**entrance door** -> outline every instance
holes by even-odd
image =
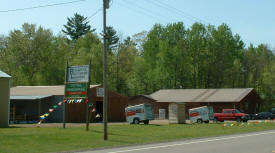
[[[99,114],[100,116],[100,118],[97,118],[96,121],[102,121],[103,119],[103,102],[101,101],[96,101],[96,115]]]

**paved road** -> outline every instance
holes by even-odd
[[[172,142],[162,143],[143,145],[116,148],[106,149],[101,150],[87,151],[84,153],[141,153],[139,152],[146,153],[275,153],[275,130],[270,130],[272,131],[257,132],[245,134],[232,135],[228,136],[212,137],[208,138],[185,140]]]

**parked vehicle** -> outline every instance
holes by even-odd
[[[272,114],[275,114],[275,108],[272,108],[271,111]]]
[[[149,124],[150,119],[151,120],[154,120],[153,106],[150,104],[138,104],[140,105],[130,106],[125,108],[126,119],[127,121],[128,122],[132,124],[140,124],[138,123],[143,122],[145,124]]]
[[[234,120],[238,122],[244,121],[245,122],[249,119],[249,115],[244,113],[241,113],[239,110],[235,109],[224,109],[223,108],[222,113],[214,113],[214,122],[219,121],[224,122],[222,121],[229,120]]]
[[[204,106],[200,107],[189,109],[189,115],[190,123],[201,123],[206,122],[204,123],[209,123],[209,121],[214,119],[214,116],[213,107],[209,106]]]
[[[273,119],[275,119],[275,114],[273,114],[270,112],[262,112],[255,114],[251,114],[250,117],[250,119],[254,120],[263,119],[270,119],[268,120]]]

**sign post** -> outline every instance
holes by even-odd
[[[89,128],[89,100],[90,92],[89,94],[90,82],[90,76],[91,60],[89,64],[90,65],[73,66],[69,66],[67,61],[66,67],[65,78],[64,96],[63,113],[63,128],[65,128],[66,120],[66,103],[80,103],[85,102],[86,104],[86,129],[88,132]]]
[[[90,103],[89,105],[89,100],[86,104],[86,131],[89,131],[89,120],[90,122],[89,115],[89,109],[90,111],[89,107]],[[88,100],[90,96],[90,72],[89,70],[88,72],[88,77],[89,75],[88,80],[88,90],[87,88],[88,94],[87,93],[88,96]],[[89,68],[90,71],[91,64],[91,59],[88,66]]]
[[[64,95],[64,99],[63,108],[63,128],[66,128],[66,107],[65,98],[65,94]],[[67,79],[67,75],[68,65],[68,61],[66,62],[65,73],[65,78],[64,81],[66,85]],[[65,93],[66,93],[65,87],[64,89],[64,93]]]

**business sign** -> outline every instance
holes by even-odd
[[[88,82],[89,80],[89,65],[83,65],[81,66],[74,66],[68,67],[67,75],[68,77],[67,82]]]
[[[86,98],[88,97],[87,93],[88,89],[88,83],[69,83],[65,84],[65,98]]]
[[[96,88],[96,96],[99,97],[104,97],[104,88]]]

